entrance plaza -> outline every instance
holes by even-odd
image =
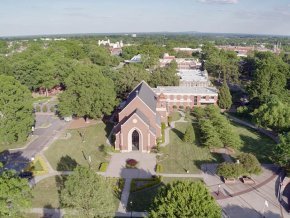
[[[155,175],[156,155],[154,154],[143,153],[139,151],[131,151],[133,152],[119,153],[113,154],[112,156],[106,172],[105,175],[111,177],[133,178],[149,178],[153,175]],[[126,160],[128,159],[134,159],[138,161],[138,169],[126,169]]]

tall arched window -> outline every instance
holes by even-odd
[[[132,134],[132,150],[139,150],[139,142],[140,144],[139,139],[139,134],[137,130],[134,130]]]

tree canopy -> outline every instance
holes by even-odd
[[[290,165],[290,132],[287,133],[283,134],[282,133],[279,137],[280,143],[276,145],[274,149],[273,150],[272,158],[274,162],[283,167],[289,167]]]
[[[60,199],[62,204],[67,208],[72,209],[72,212],[82,217],[111,217],[115,210],[114,203],[114,196],[112,188],[106,181],[106,179],[88,168],[77,166],[74,171],[74,173],[69,176],[64,183],[64,187],[61,191]]]
[[[21,217],[22,214],[24,209],[28,209],[31,205],[31,198],[32,200],[31,190],[28,183],[28,180],[19,178],[13,171],[4,171],[1,173],[0,180],[0,217]],[[0,170],[2,170],[1,167],[0,165]]]
[[[33,112],[32,99],[31,93],[28,88],[20,84],[17,80],[10,76],[0,75],[0,139],[1,139],[0,143],[9,144],[15,142],[22,142],[26,140],[28,135],[31,131],[32,126],[34,121]]]
[[[149,212],[149,217],[153,218],[166,217],[205,217],[214,218],[221,217],[221,210],[211,195],[206,187],[202,182],[198,181],[194,182],[186,181],[177,181],[179,182],[170,183],[161,189],[159,193],[155,198],[151,209]]]
[[[221,87],[219,91],[219,95],[218,104],[220,108],[225,109],[229,109],[231,107],[232,103],[232,96],[231,96],[229,88],[226,81],[224,81],[222,86]]]
[[[71,73],[65,81],[66,90],[60,95],[59,101],[59,110],[62,116],[66,116],[73,115],[82,116],[92,118],[100,118],[104,114],[109,114],[117,103],[116,100],[116,95],[113,82],[111,79],[104,77],[99,68],[95,66],[91,65],[78,65],[75,70],[75,71]]]

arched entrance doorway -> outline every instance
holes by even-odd
[[[132,150],[139,150],[139,146],[140,142],[139,138],[140,140],[139,134],[137,130],[134,130],[132,134]]]

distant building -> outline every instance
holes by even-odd
[[[183,48],[177,47],[172,49],[174,49],[174,51],[178,52],[182,52],[186,53],[190,55],[195,52],[199,53],[203,50],[200,48],[194,48],[196,49],[190,48]]]
[[[165,53],[162,59],[159,60],[160,66],[160,67],[164,67],[169,65],[173,60],[175,60],[177,64],[177,68],[180,69],[199,69],[201,66],[201,64],[198,59],[192,58],[175,58],[175,56],[171,56],[167,53]]]
[[[129,95],[126,101],[121,104],[119,108],[120,110],[118,114],[118,122],[114,129],[115,137],[115,149],[124,152],[129,152],[135,150],[143,152],[150,152],[152,148],[156,146],[158,140],[161,136],[161,122],[167,123],[167,116],[173,111],[175,107],[179,108],[183,107],[184,108],[188,107],[191,108],[212,104],[217,105],[218,94],[217,89],[213,87],[193,87],[171,86],[161,86],[152,89],[146,82],[143,81],[137,85]]]
[[[132,34],[131,36],[134,38],[138,37],[137,36],[137,34]]]
[[[114,43],[112,43],[111,44],[110,39],[106,40],[98,40],[98,45],[101,46],[101,45],[104,46],[108,46],[109,48],[109,52],[110,50],[111,55],[117,56],[121,55],[122,51],[122,47],[124,46],[122,39],[120,42],[118,41]]]
[[[180,77],[180,86],[195,87],[193,86],[204,87],[212,87],[212,85],[209,79],[207,71],[202,71],[198,69],[189,70],[178,70],[177,76],[178,74]]]
[[[142,61],[142,57],[141,54],[137,54],[139,55],[136,55],[132,58],[129,60],[125,60],[125,63],[140,63]]]

